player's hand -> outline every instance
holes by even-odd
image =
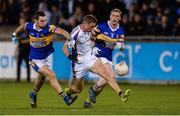
[[[120,49],[121,52],[124,48],[124,42],[116,42],[116,46]]]
[[[71,48],[75,48],[75,40],[71,38],[68,42],[68,47]]]
[[[70,60],[72,60],[73,59],[72,54],[69,54],[67,58]]]
[[[19,43],[18,39],[14,36],[13,35],[11,39],[13,43],[14,44],[18,45]]]
[[[99,52],[102,50],[98,49],[100,48],[94,47],[92,51],[93,54],[95,55],[99,55]]]
[[[117,42],[124,42],[124,38],[118,38]]]

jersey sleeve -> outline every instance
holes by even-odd
[[[102,25],[100,24],[98,25],[94,28],[94,31],[97,33],[101,33]]]
[[[29,31],[31,29],[32,25],[30,22],[28,22],[24,24],[24,29],[25,31]]]
[[[123,26],[122,28],[121,26],[120,37],[124,39],[125,37],[125,32],[123,28]]]
[[[54,33],[57,28],[56,26],[52,25],[49,26],[49,31],[50,33]]]

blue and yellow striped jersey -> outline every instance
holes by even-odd
[[[115,47],[117,40],[121,38],[124,38],[124,29],[118,25],[119,26],[115,29],[112,29],[110,26],[108,20],[107,22],[98,24],[96,28],[95,29],[95,30],[98,34],[96,38],[97,38],[96,41],[95,47],[99,48],[101,51],[97,57],[104,57],[108,59],[110,61],[112,61],[112,54],[113,50]]]
[[[53,25],[50,25],[46,24],[46,25],[43,29],[39,30],[36,29],[35,23],[31,22],[28,22],[27,24],[26,22],[25,29],[29,35],[30,43],[30,59],[44,59],[54,52],[53,43],[53,39],[52,34],[55,30],[57,28]]]

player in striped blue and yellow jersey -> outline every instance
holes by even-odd
[[[115,8],[116,9],[112,9],[110,15],[110,20],[106,21],[108,22],[98,24],[95,29],[91,32],[91,34],[95,41],[95,46],[93,49],[93,53],[99,58],[106,68],[106,70],[111,76],[111,77],[115,78],[115,73],[112,66],[112,53],[116,45],[122,50],[124,47],[124,30],[119,24],[119,23],[121,19],[121,14],[122,14],[120,10]],[[88,107],[91,106],[91,102],[95,103],[96,101],[96,96],[102,91],[105,86],[107,82],[105,79],[101,78],[100,77],[99,81],[89,89],[89,97],[85,100],[84,105],[84,107]],[[130,93],[130,89],[128,89],[124,92],[120,93],[121,99],[124,102],[126,102],[128,97]]]
[[[34,70],[38,73],[38,77],[35,82],[34,86],[34,90],[30,92],[29,97],[30,95],[31,105],[33,108],[37,106],[37,94],[44,82],[45,82],[47,76],[49,78],[50,84],[55,91],[57,92],[60,97],[62,97],[66,104],[69,105],[74,102],[77,97],[78,96],[72,96],[70,97],[66,95],[65,94],[62,89],[57,80],[56,77],[55,73],[50,69],[51,63],[51,56],[54,51],[53,44],[53,39],[52,34],[58,34],[63,35],[68,41],[70,38],[70,36],[68,32],[64,30],[53,25],[50,25],[46,23],[47,21],[47,19],[44,13],[45,12],[37,11],[34,17],[34,22],[28,22],[23,25],[21,25],[14,31],[12,39],[13,43],[18,44],[18,35],[21,31],[25,31],[28,33],[30,41],[30,52],[29,59],[30,63]]]

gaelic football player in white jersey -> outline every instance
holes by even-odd
[[[75,41],[75,44],[73,48],[72,49],[72,55],[68,50],[68,41],[65,42],[63,49],[64,54],[71,60],[72,60],[72,65],[74,81],[74,85],[72,85],[68,88],[66,90],[67,95],[71,96],[72,94],[79,93],[82,91],[82,85],[83,77],[88,73],[86,72],[90,71],[100,76],[105,79],[112,89],[124,100],[126,100],[128,96],[128,95],[123,93],[123,92],[119,87],[115,79],[107,72],[105,67],[103,63],[92,53],[92,50],[94,46],[94,42],[92,38],[91,37],[91,33],[92,29],[96,26],[97,20],[93,15],[86,15],[83,19],[83,23],[78,26],[74,28],[70,35],[71,35],[72,40],[70,41]]]
[[[94,46],[93,52],[101,61],[104,64],[106,72],[108,72],[111,76],[111,78],[115,78],[115,73],[112,66],[112,53],[116,45],[121,49],[119,50],[123,49],[124,45],[124,29],[119,24],[120,19],[121,21],[121,14],[122,14],[120,10],[115,8],[111,10],[110,18],[111,19],[106,22],[98,24],[92,31],[93,35],[96,39],[95,42],[96,40],[95,48]],[[105,86],[107,82],[104,78],[100,78],[92,87],[90,87],[89,91],[89,95],[87,99],[86,99],[84,103],[84,107],[89,107],[91,106],[91,102],[96,103],[96,96],[102,91]],[[130,89],[127,89],[124,94],[129,95],[131,91]],[[126,99],[120,99],[124,102],[126,102],[128,100]],[[121,64],[126,65],[125,63],[121,63]]]

